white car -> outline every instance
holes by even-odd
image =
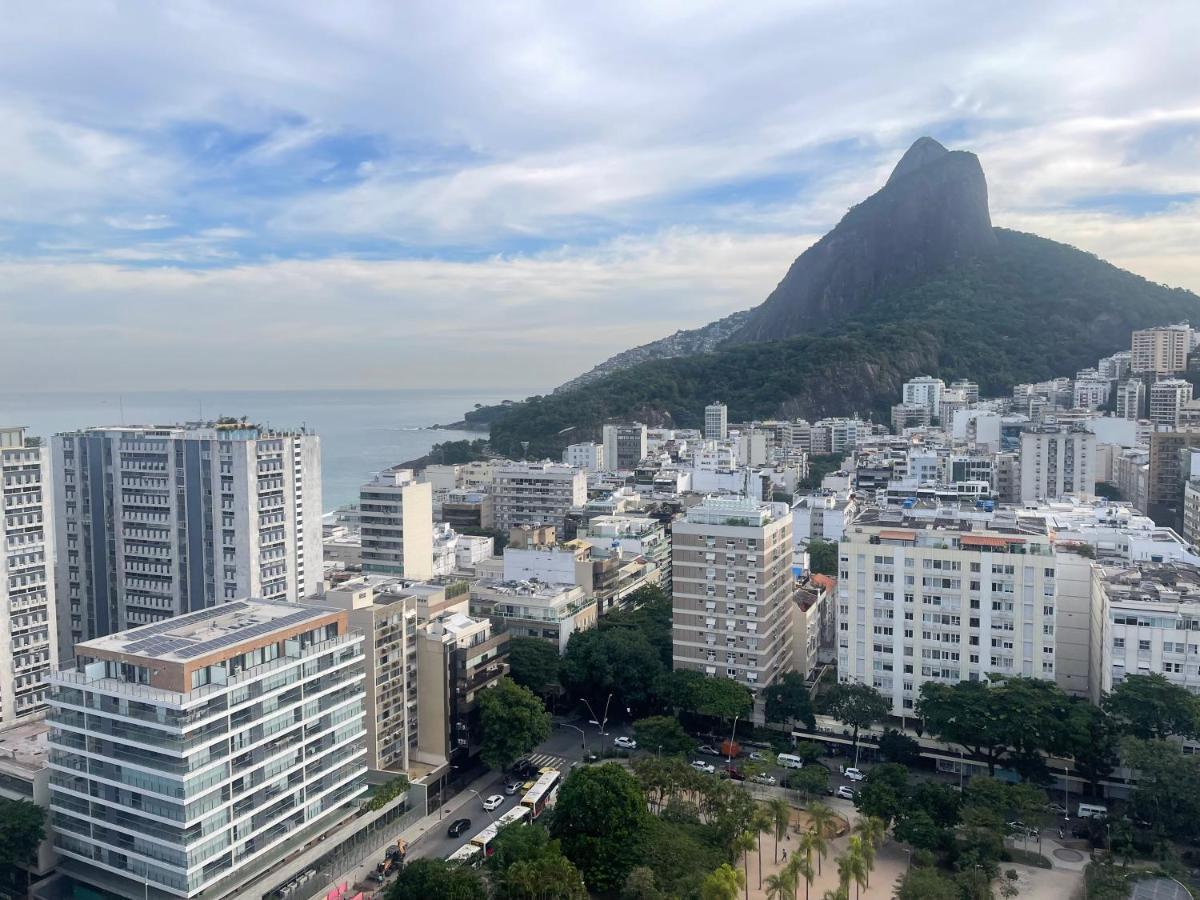
[[[842,769],[842,774],[848,779],[852,781],[862,781],[865,779],[865,775],[856,767]]]
[[[702,772],[708,774],[715,774],[716,769],[714,765],[706,763],[701,760],[696,760],[691,763],[692,768],[699,772]]]
[[[852,801],[856,798],[856,794],[854,790],[847,786],[843,785],[838,787],[835,793],[836,796],[840,798]]]
[[[751,780],[757,783],[772,786],[777,785],[777,780],[774,776],[767,774],[756,774],[751,777]]]
[[[504,797],[498,794],[487,797],[482,803],[484,811],[494,811],[504,804]]]
[[[752,761],[768,761],[768,757],[764,753],[756,752],[750,752],[748,755],[748,759]]]
[[[614,745],[619,748],[629,750],[637,750],[637,742],[632,738],[624,736],[619,736],[614,739]]]

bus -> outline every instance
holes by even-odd
[[[502,828],[509,825],[523,822],[531,814],[529,809],[518,805],[499,817],[482,831],[472,838],[469,844],[474,846],[486,856],[492,853],[491,842]]]
[[[532,819],[537,819],[548,805],[552,805],[556,795],[556,791],[562,774],[556,769],[548,768],[542,770],[542,773],[534,784],[525,794],[520,801],[520,806],[528,809]]]
[[[470,866],[475,866],[480,862],[479,855],[481,852],[481,848],[473,843],[466,843],[448,857],[449,862]]]

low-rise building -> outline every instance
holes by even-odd
[[[50,770],[48,764],[48,735],[50,728],[43,715],[30,717],[0,730],[0,796],[9,800],[31,802],[47,810],[50,803]],[[58,853],[54,848],[53,831],[48,828],[33,857],[24,867],[31,881],[42,878],[55,870],[59,861]]]
[[[442,503],[442,520],[457,530],[469,529],[480,530],[490,530],[495,528],[494,502],[491,493],[475,489],[459,488],[448,492]]]
[[[565,449],[563,455],[563,464],[589,472],[597,472],[604,471],[606,458],[605,453],[605,445],[593,442],[584,442],[568,445]]]

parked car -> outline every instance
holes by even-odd
[[[758,774],[751,776],[751,780],[760,784],[771,786],[777,785],[777,780],[773,775],[765,774]]]
[[[482,803],[484,810],[491,812],[504,804],[504,797],[498,794],[488,796]]]
[[[720,751],[708,744],[703,744],[698,748],[698,752],[716,756],[720,755]]]
[[[511,767],[511,771],[518,779],[528,779],[537,772],[537,768],[528,757],[523,757],[514,762]]]
[[[865,779],[865,775],[856,767],[843,768],[841,770],[842,774],[848,779],[852,781],[862,781]]]
[[[1048,803],[1046,807],[1046,811],[1056,816],[1068,817],[1068,810],[1062,804],[1056,803]]]
[[[1020,821],[1014,821],[1006,823],[1011,833],[1019,837],[1035,838],[1039,836],[1039,830]]]
[[[843,785],[838,787],[835,792],[835,796],[844,799],[852,801],[856,798],[856,792],[848,786]]]
[[[735,767],[729,766],[722,771],[722,777],[726,777],[735,781],[744,781],[746,776]]]
[[[461,818],[452,822],[448,828],[447,833],[448,837],[453,838],[459,837],[470,829],[471,825],[471,820],[467,818]]]
[[[512,796],[520,791],[524,783],[521,781],[514,778],[507,781],[504,786],[504,791],[505,795]]]
[[[635,739],[624,736],[618,736],[613,740],[614,745],[619,748],[632,751],[637,749],[637,743]]]
[[[716,770],[714,766],[701,760],[696,760],[691,763],[692,768],[697,771],[709,774],[714,774]]]
[[[767,754],[762,752],[754,751],[748,754],[748,760],[759,762],[764,761],[769,761]]]

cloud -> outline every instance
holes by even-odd
[[[1194,251],[1199,210],[1200,84],[1195,59],[1200,13],[1193,0],[1164,0],[1137,17],[1118,4],[1018,1],[985,9],[939,0],[911,9],[883,1],[570,5],[532,0],[473,5],[189,0],[185,3],[28,5],[6,21],[6,53],[0,56],[0,150],[9,165],[0,180],[0,267],[15,280],[0,295],[36,303],[44,318],[17,322],[41,336],[44,367],[60,371],[98,347],[121,353],[121,327],[148,339],[140,351],[176,369],[181,385],[249,384],[278,374],[285,385],[314,376],[305,354],[346,354],[355,341],[374,350],[369,364],[351,353],[318,374],[344,384],[419,383],[461,343],[472,348],[454,378],[489,377],[480,359],[502,369],[537,364],[547,386],[623,348],[762,300],[803,245],[881,184],[906,145],[924,132],[979,153],[989,178],[995,221],[1079,245],[1156,280],[1200,289]],[[212,351],[259,342],[278,365],[258,368]],[[405,355],[379,345],[384,333]]]

